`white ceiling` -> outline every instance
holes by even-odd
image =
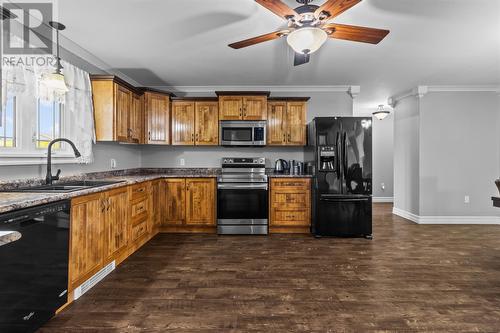
[[[293,54],[283,39],[237,50],[226,47],[230,43],[283,28],[284,21],[252,0],[65,0],[58,3],[59,20],[68,26],[64,35],[88,51],[141,84],[150,86],[291,85],[361,85],[361,93],[356,101],[358,108],[373,108],[380,103],[384,103],[389,96],[421,84],[444,85],[479,85],[500,84],[500,0],[365,0],[336,18],[335,22],[388,29],[391,33],[378,45],[374,45],[336,40],[330,40],[314,55],[310,64],[293,68]],[[292,7],[299,5],[293,0],[285,0]],[[322,4],[322,0],[316,0],[312,4]]]

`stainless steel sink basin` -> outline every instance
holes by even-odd
[[[22,192],[45,193],[63,193],[72,192],[89,188],[92,188],[110,185],[122,182],[124,181],[109,181],[87,180],[80,181],[60,182],[55,184],[49,185],[43,185],[28,187],[14,189],[3,191],[6,192]]]

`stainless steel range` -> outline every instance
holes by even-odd
[[[217,200],[218,204],[217,215],[217,226],[218,234],[268,234],[268,178],[265,172],[265,158],[229,158],[222,158],[222,173],[217,179]]]

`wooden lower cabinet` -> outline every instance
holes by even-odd
[[[183,178],[179,179],[165,179],[164,214],[161,231],[168,232],[215,232],[216,222],[216,187],[215,178]]]
[[[71,215],[70,241],[69,264],[69,291],[73,290],[101,269],[103,262],[103,254],[105,211],[106,207],[101,193],[79,197],[72,200]]]
[[[103,200],[105,200],[104,237],[104,265],[105,265],[115,259],[127,250],[128,240],[128,212],[127,208],[129,199],[128,192],[126,187],[116,189],[106,192],[103,196]]]
[[[271,178],[270,183],[270,233],[309,233],[311,224],[311,180],[308,178]]]
[[[151,181],[131,186],[122,187],[107,191],[74,198],[71,202],[71,217],[69,263],[69,288],[70,296],[74,289],[90,278],[105,266],[114,260],[117,265],[150,239],[157,232],[152,226],[154,214],[152,212],[153,187]]]

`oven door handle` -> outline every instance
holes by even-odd
[[[216,185],[218,189],[262,189],[266,190],[268,189],[268,185],[267,183],[257,184],[251,184],[253,183],[245,184],[232,184],[224,183],[220,183]]]

